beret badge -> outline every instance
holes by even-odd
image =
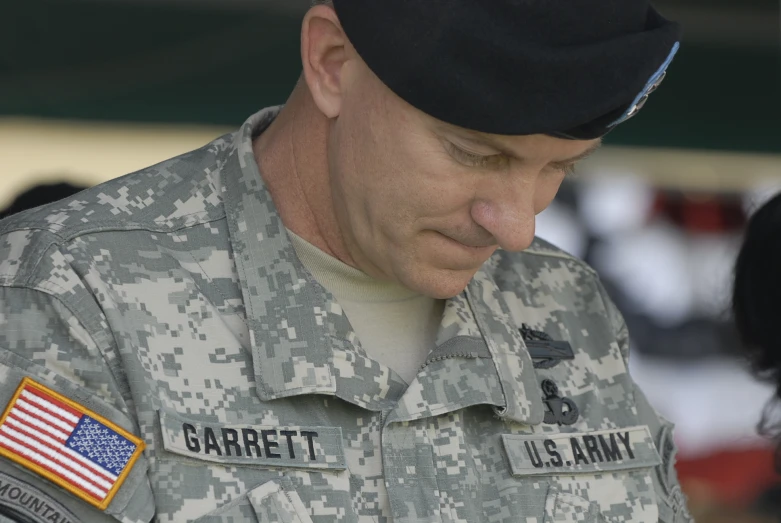
[[[636,115],[643,107],[652,93],[657,90],[666,76],[668,68],[679,48],[680,44],[676,43],[673,47],[668,57],[659,69],[652,76],[641,91],[623,114],[607,127],[612,128],[622,123]]]

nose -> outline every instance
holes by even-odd
[[[501,184],[487,191],[473,202],[471,210],[472,219],[492,235],[502,249],[509,251],[521,251],[530,246],[534,238],[535,228],[535,220],[534,189],[533,184],[516,183],[511,186],[507,184]]]

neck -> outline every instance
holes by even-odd
[[[330,189],[327,144],[330,122],[317,108],[305,84],[302,80],[297,86],[275,120],[253,143],[253,152],[262,177],[270,193],[284,225],[297,235],[326,253],[348,265],[357,267],[348,252],[335,215]]]

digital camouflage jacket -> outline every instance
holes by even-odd
[[[0,516],[20,521],[143,522],[426,522],[557,523],[561,522],[670,523],[690,521],[675,474],[671,425],[657,415],[627,373],[627,329],[591,267],[541,240],[522,253],[495,252],[462,293],[447,302],[435,347],[411,384],[366,355],[337,301],[309,275],[297,258],[252,156],[252,141],[278,113],[273,107],[251,117],[240,130],[191,152],[0,223],[0,481]]]

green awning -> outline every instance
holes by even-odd
[[[235,126],[260,107],[284,102],[300,72],[299,43],[300,13],[292,9],[276,9],[261,1],[205,2],[52,1],[16,1],[4,8],[0,23],[0,115],[30,115],[56,118],[205,123]],[[713,43],[685,40],[664,84],[638,116],[611,134],[606,142],[615,144],[781,153],[781,48],[777,45]]]

